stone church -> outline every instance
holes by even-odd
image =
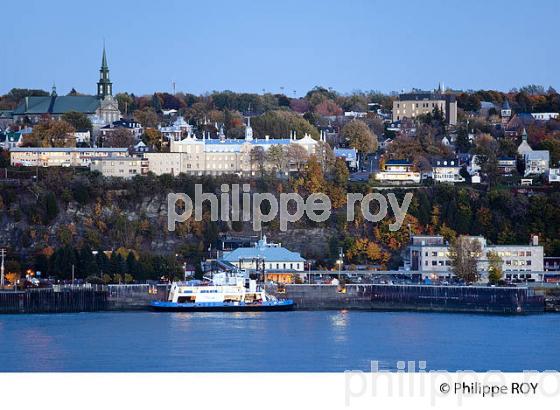
[[[95,126],[103,126],[111,123],[120,120],[121,114],[119,110],[117,101],[113,98],[112,91],[112,83],[109,77],[109,70],[107,62],[105,47],[103,47],[102,61],[100,71],[100,76],[97,86],[97,95],[93,96],[89,95],[78,95],[58,96],[54,86],[50,96],[34,96],[25,98],[14,111],[13,116],[14,121],[26,121],[32,123],[37,123],[42,117],[47,115],[53,118],[59,118],[64,113],[73,111],[83,113],[87,115]]]

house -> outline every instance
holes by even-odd
[[[524,158],[525,162],[525,176],[534,175],[539,175],[544,174],[548,172],[549,168],[550,155],[548,150],[534,150],[525,154]]]
[[[193,131],[193,127],[185,121],[185,120],[182,116],[178,116],[171,126],[159,126],[158,129],[162,135],[163,138],[169,141],[181,141],[185,135],[191,135]]]
[[[401,184],[420,183],[421,177],[420,172],[415,171],[415,167],[410,161],[406,160],[392,159],[385,162],[384,170],[376,173],[374,178],[378,181],[382,183],[399,185]]]
[[[551,183],[556,183],[560,182],[560,168],[550,168],[548,172],[548,182]]]
[[[304,271],[304,265],[305,259],[298,253],[290,251],[279,244],[271,243],[267,242],[266,234],[252,247],[239,247],[232,251],[223,253],[222,260],[239,268],[258,273],[264,269],[266,276],[266,280],[271,280],[282,283],[292,283],[295,273]]]
[[[536,122],[535,118],[529,113],[518,113],[513,116],[507,123],[504,128],[505,135],[511,137],[516,137],[523,133],[521,132]]]
[[[117,121],[114,121],[112,124],[113,128],[124,128],[130,131],[136,140],[138,140],[141,136],[143,134],[144,130],[142,126],[139,122],[132,120],[125,119],[121,119]]]
[[[466,180],[460,175],[460,171],[462,167],[459,163],[459,160],[455,158],[456,159],[437,159],[432,162],[432,175],[435,182],[455,183],[459,182],[463,182]]]
[[[498,173],[504,176],[510,176],[516,171],[517,167],[517,161],[515,157],[509,157],[503,156],[497,158],[497,169]]]
[[[359,162],[357,150],[354,148],[334,148],[334,154],[336,158],[340,158],[344,159],[348,167],[352,170],[357,170],[359,167]]]
[[[24,132],[18,131],[6,131],[4,132],[0,131],[0,148],[6,150],[10,150],[17,147],[21,146],[23,139]]]
[[[78,130],[73,133],[73,136],[75,140],[77,146],[82,146],[84,145],[89,146],[91,142],[91,135],[89,130]]]

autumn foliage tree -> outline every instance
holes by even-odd
[[[365,122],[358,120],[352,120],[345,125],[342,129],[342,136],[348,141],[349,145],[357,150],[362,155],[371,153],[377,151],[378,143],[377,136],[373,134]]]

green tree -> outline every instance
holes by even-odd
[[[70,111],[63,114],[61,118],[68,123],[77,130],[81,131],[84,130],[88,130],[91,134],[93,127],[91,121],[84,113],[74,111]]]
[[[488,258],[488,277],[489,283],[493,284],[497,284],[501,281],[503,272],[502,268],[503,262],[502,258],[495,252],[489,252],[487,256]]]

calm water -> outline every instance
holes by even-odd
[[[505,371],[538,370],[560,370],[560,315],[551,314],[518,317],[436,313],[336,311],[297,311],[260,313],[186,313],[110,312],[51,315],[0,315],[0,371],[319,371],[368,370],[371,360],[379,360],[381,368],[394,369],[398,360],[426,360],[429,370],[501,370]]]

